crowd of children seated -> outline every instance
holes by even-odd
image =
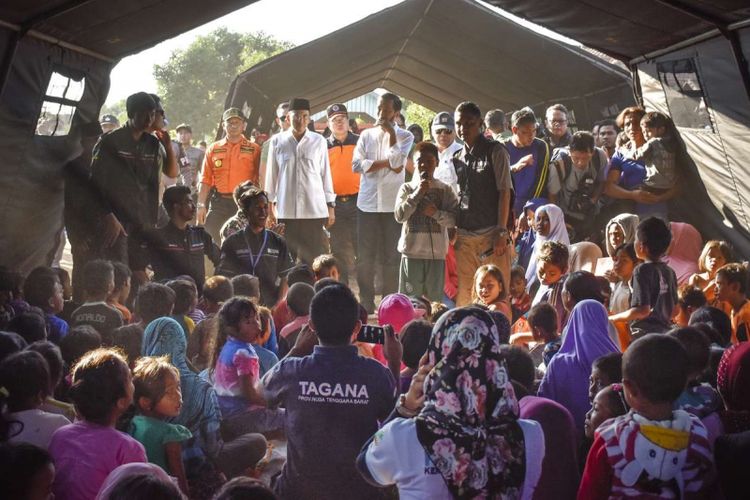
[[[750,454],[750,310],[747,264],[736,262],[728,243],[711,240],[700,250],[694,227],[627,213],[617,215],[602,226],[602,248],[591,242],[571,243],[562,209],[542,199],[530,199],[513,240],[516,259],[507,279],[496,264],[479,265],[473,280],[471,305],[456,308],[443,294],[452,278],[445,271],[455,197],[450,187],[432,178],[437,153],[421,142],[413,158],[423,176],[403,190],[396,218],[403,222],[400,293],[384,296],[372,319],[340,276],[336,259],[329,253],[287,271],[276,304],[267,304],[266,280],[247,274],[198,280],[189,274],[164,277],[131,290],[131,271],[120,263],[93,259],[81,272],[80,302],[74,302],[65,270],[39,267],[24,277],[2,268],[0,275],[0,499],[165,499],[494,498],[553,499],[656,498],[750,498],[750,487],[744,479]],[[644,158],[651,171],[647,186],[657,192],[674,183],[669,140],[659,116],[646,116],[647,142],[630,156]],[[270,478],[262,475],[278,442],[286,450],[284,467]],[[444,211],[420,233],[412,215]],[[443,205],[418,206],[431,188],[442,190]]]

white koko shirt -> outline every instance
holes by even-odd
[[[362,174],[360,178],[360,188],[356,207],[365,212],[388,212],[393,213],[398,191],[405,180],[405,173],[403,168],[398,174],[389,169],[381,169],[375,172],[368,172],[373,163],[380,160],[388,160],[392,168],[404,167],[414,141],[412,134],[394,124],[397,141],[393,147],[390,146],[390,136],[377,126],[364,130],[361,134],[354,151],[352,166],[353,171]]]
[[[327,203],[335,201],[326,140],[321,135],[308,130],[298,142],[290,129],[272,137],[268,156],[265,183],[265,187],[270,201],[276,203],[276,215],[278,219],[315,219],[328,217]]]

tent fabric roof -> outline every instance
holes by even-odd
[[[727,26],[750,18],[750,3],[746,0],[639,0],[617,1],[563,0],[486,0],[490,3],[506,11],[554,31],[625,62],[677,44],[712,31],[719,25]]]
[[[0,5],[0,25],[5,23],[30,29],[39,34],[77,46],[104,57],[114,60],[136,53],[258,0],[220,0],[209,2],[198,0],[131,0],[115,2],[111,0],[4,0]]]
[[[470,0],[409,0],[386,9],[330,34],[266,60],[239,75],[230,91],[227,104],[243,106],[243,97],[251,93],[275,104],[296,94],[310,99],[313,112],[322,109],[332,102],[343,101],[381,87],[436,110],[453,109],[461,101],[471,99],[483,109],[500,108],[508,110],[568,98],[576,98],[620,87],[630,89],[630,76],[627,71],[601,59],[581,48],[548,38],[518,24],[488,8]]]

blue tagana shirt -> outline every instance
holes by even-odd
[[[335,492],[347,491],[347,497],[361,499],[378,498],[379,491],[365,482],[355,468],[355,460],[361,448],[394,408],[396,387],[392,374],[377,361],[359,356],[356,346],[347,345],[338,347],[316,346],[313,354],[302,358],[285,358],[273,367],[263,379],[268,407],[282,406],[286,408],[287,461],[276,485],[277,493],[283,498],[299,498],[326,497]]]

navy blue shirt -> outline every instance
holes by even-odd
[[[285,358],[272,368],[263,379],[268,407],[282,406],[286,408],[287,460],[281,475],[276,484],[276,490],[282,499],[297,499],[356,498],[360,500],[379,497],[378,489],[368,485],[355,469],[355,460],[361,448],[376,431],[394,408],[396,392],[395,382],[390,372],[377,361],[359,356],[356,347],[351,345],[338,347],[316,346],[313,354],[302,358]]]

